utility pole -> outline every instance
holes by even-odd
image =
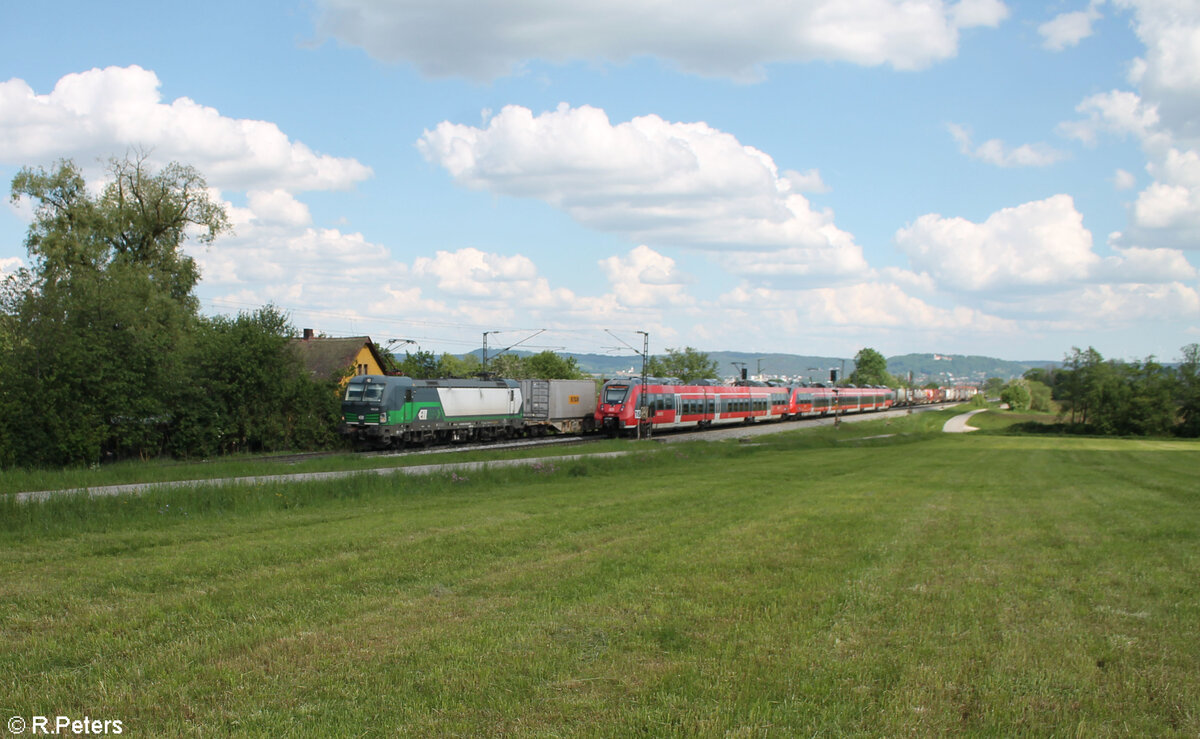
[[[501,332],[497,330],[491,331],[484,331],[482,335],[482,355],[481,370],[485,375],[487,371],[488,355],[488,335]]]
[[[647,420],[647,409],[646,396],[648,361],[648,348],[649,336],[648,332],[642,331],[638,331],[643,337],[641,384],[641,391],[639,395],[639,406],[638,439],[641,440],[641,432],[643,420]],[[646,430],[646,436],[648,440],[651,435],[651,425],[647,423]]]
[[[840,390],[835,382],[834,390],[835,412],[835,428],[840,428],[840,406],[841,402],[840,397]],[[844,382],[845,374],[845,360],[843,359],[841,363],[841,372],[839,375],[839,382]]]
[[[637,439],[641,441],[643,422],[648,420],[647,411],[647,395],[646,391],[647,385],[649,333],[638,329],[637,333],[643,336],[643,348],[640,353],[642,358],[642,366],[640,382],[638,408],[636,412],[637,428]],[[608,329],[603,330],[636,353],[639,351]],[[650,438],[651,425],[646,423],[646,438]]]

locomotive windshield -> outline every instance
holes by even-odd
[[[603,403],[608,404],[618,404],[624,402],[628,391],[628,385],[609,385],[605,390]]]
[[[378,402],[382,399],[386,386],[381,383],[355,383],[353,382],[348,385],[344,399],[345,401],[354,402]]]

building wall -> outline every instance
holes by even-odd
[[[365,344],[358,352],[355,358],[355,375],[364,375],[369,374],[380,375],[384,374],[384,369],[378,363],[372,353]],[[342,380],[343,385],[347,384],[350,378],[347,377]]]

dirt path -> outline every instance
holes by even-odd
[[[943,431],[947,433],[965,433],[979,430],[979,429],[968,425],[968,421],[971,417],[988,409],[977,409],[951,418],[947,420],[943,427]]]

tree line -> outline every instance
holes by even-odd
[[[575,357],[563,357],[550,350],[523,357],[513,354],[502,354],[490,357],[485,368],[480,358],[472,353],[460,357],[445,352],[440,356],[428,351],[407,352],[402,360],[386,353],[383,358],[391,363],[384,368],[387,372],[412,377],[416,379],[461,378],[487,375],[513,379],[581,379],[590,377],[580,369]]]
[[[200,316],[195,290],[199,277],[198,265],[180,247],[190,235],[204,245],[231,229],[224,209],[209,196],[205,179],[191,167],[172,163],[155,172],[142,157],[109,160],[104,189],[93,195],[75,163],[65,159],[49,170],[23,168],[12,181],[11,200],[31,203],[35,212],[25,242],[31,265],[7,277],[0,288],[0,467],[60,466],[166,454],[183,457],[324,445],[332,442],[339,407],[334,386],[311,378],[288,345],[294,331],[281,311],[269,306],[233,317]]]
[[[1150,357],[1142,361],[1105,360],[1093,347],[1083,350],[1076,347],[1066,355],[1061,366],[1049,369],[1037,368],[1027,371],[1022,379],[1004,385],[999,396],[1014,409],[1051,410],[1051,400],[1057,403],[1062,422],[1053,429],[1075,433],[1109,435],[1200,436],[1200,344],[1190,344],[1182,349],[1182,361],[1175,366],[1167,366]]]

